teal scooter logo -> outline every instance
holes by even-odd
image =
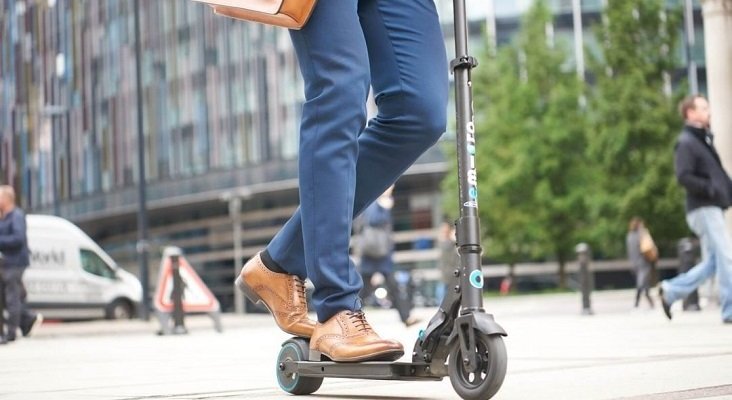
[[[469,189],[469,200],[463,204],[465,207],[478,208],[478,200],[477,175],[475,157],[476,156],[475,125],[473,121],[467,123],[466,131],[467,129],[467,150],[469,158],[469,166],[467,178]]]
[[[469,279],[471,285],[477,289],[483,289],[484,285],[484,281],[483,277],[482,272],[481,270],[475,270],[470,274]]]

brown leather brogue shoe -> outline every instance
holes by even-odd
[[[276,324],[284,331],[289,334],[305,338],[311,338],[316,322],[308,317],[304,282],[296,276],[287,274],[276,273],[266,268],[261,259],[259,253],[245,264],[235,283],[253,303],[263,303],[274,317]]]
[[[394,361],[400,358],[404,353],[403,346],[398,342],[380,338],[367,321],[362,311],[342,311],[324,323],[318,323],[310,340],[310,351],[309,360],[314,361],[320,361],[323,355],[335,362],[387,361]]]

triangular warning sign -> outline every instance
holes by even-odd
[[[178,258],[180,276],[184,286],[183,299],[182,298],[184,312],[189,313],[207,313],[220,311],[220,307],[219,303],[213,294],[184,257],[180,254]],[[161,263],[160,272],[157,289],[155,294],[154,303],[156,309],[161,312],[173,312],[174,304],[172,297],[173,289],[173,267],[172,256],[181,252],[167,249],[165,250]]]

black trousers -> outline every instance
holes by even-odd
[[[635,301],[635,305],[636,309],[639,306],[641,295],[644,294],[649,303],[651,307],[654,307],[654,303],[650,295],[648,287],[640,287],[642,288],[637,288]]]
[[[406,295],[406,293],[401,293],[393,272],[385,273],[380,273],[384,276],[386,288],[388,292],[389,298],[399,314],[401,321],[405,323],[409,318],[412,306],[409,299]],[[362,276],[364,285],[360,293],[360,298],[365,299],[372,295],[376,288],[371,283],[372,278],[375,273],[363,273]]]
[[[26,291],[22,279],[25,268],[11,267],[5,267],[0,274],[2,278],[4,289],[4,305],[8,315],[8,320],[5,322],[7,326],[7,336],[11,338],[15,338],[18,328],[29,325],[35,317],[35,314],[29,311],[26,305]]]

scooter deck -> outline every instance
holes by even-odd
[[[438,368],[442,371],[434,371],[432,365],[425,363],[385,362],[339,363],[328,361],[315,362],[307,361],[285,361],[278,366],[283,372],[292,374],[296,373],[303,377],[364,379],[373,380],[386,380],[439,381],[447,376],[447,367]]]

